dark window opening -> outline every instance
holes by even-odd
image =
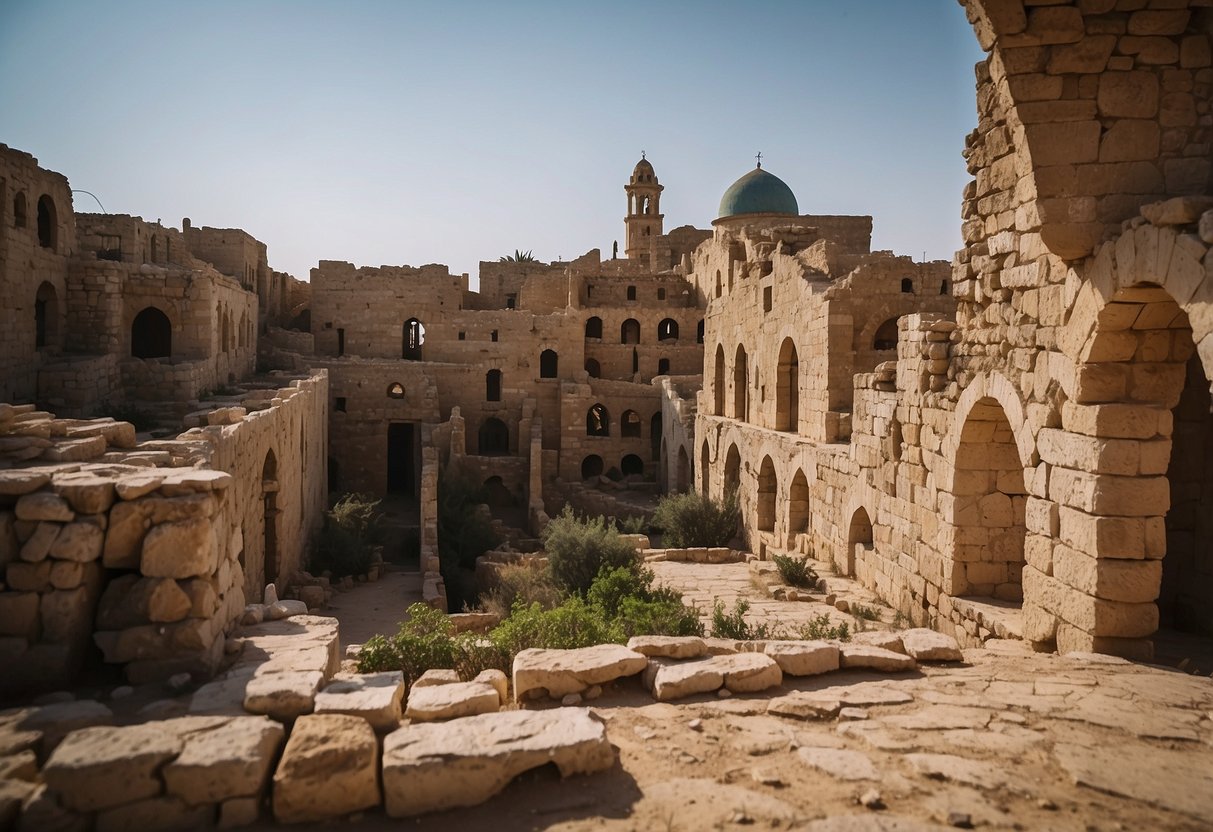
[[[943,279],[941,283],[939,294],[942,295],[947,295],[949,292],[949,283],[947,279]]]
[[[13,222],[14,228],[25,228],[27,225],[27,201],[24,193],[17,193],[14,198],[13,209]]]
[[[57,212],[53,201],[48,195],[44,195],[39,198],[37,210],[37,228],[39,243],[41,247],[54,250],[56,248],[58,227],[57,222]]]
[[[640,344],[640,323],[634,319],[629,318],[622,323],[620,330],[621,343],[626,344]]]
[[[632,370],[633,374],[639,372],[639,357],[638,350],[634,347],[632,355]]]
[[[634,454],[630,454],[623,457],[621,461],[621,471],[624,476],[642,476],[644,472],[644,463],[641,457]]]
[[[137,314],[131,325],[131,353],[133,357],[144,359],[167,357],[171,357],[172,324],[165,313],[154,307],[147,307]]]
[[[601,368],[598,360],[592,359],[586,359],[584,367],[590,378],[597,378],[601,377]]]
[[[773,294],[772,287],[767,286],[763,290],[763,304],[764,312],[771,312],[773,307]]]
[[[457,335],[457,340],[462,341],[466,340],[466,333],[463,331],[459,331]]]
[[[542,352],[540,356],[540,378],[558,378],[558,355],[554,350],[548,349]]]
[[[517,302],[517,295],[512,293],[506,295],[506,309],[515,309]]]
[[[502,393],[502,371],[495,369],[489,371],[486,375],[485,379],[486,385],[486,400],[492,402],[501,401]]]
[[[602,458],[597,455],[589,455],[583,459],[581,467],[581,473],[583,480],[595,477],[601,476],[604,469],[604,463]]]
[[[335,397],[335,411],[344,413],[347,412],[347,401],[346,397]]]
[[[494,455],[507,455],[509,451],[509,428],[502,420],[491,417],[485,420],[481,425],[478,432],[479,454],[487,456]]]
[[[98,260],[104,260],[121,262],[122,258],[122,246],[121,237],[117,235],[101,235],[101,247],[97,254]]]
[[[419,483],[420,463],[419,431],[415,430],[414,423],[398,422],[388,424],[387,475],[387,491],[398,492],[411,496],[417,496]]]
[[[48,282],[44,282],[39,286],[35,299],[35,349],[42,349],[52,344],[56,339],[58,324],[58,314],[57,295],[53,286]]]
[[[699,344],[704,344],[705,328],[705,323],[703,319],[700,319],[697,324],[696,342]]]
[[[636,292],[636,287],[633,285],[629,285],[627,288],[627,300],[633,301],[636,300],[637,295]]]
[[[403,399],[405,396],[405,391],[401,383],[397,382],[390,385],[387,390],[387,397],[395,399]]]
[[[425,327],[417,318],[410,318],[402,326],[402,358],[409,360],[421,360],[425,334]]]
[[[639,438],[641,435],[641,420],[639,416],[635,411],[628,410],[623,413],[621,420],[621,436]]]
[[[498,330],[492,330],[490,334],[490,340],[493,342],[497,342],[499,338]]]
[[[345,328],[337,328],[337,356],[345,356]]]
[[[668,318],[662,320],[659,324],[657,330],[658,341],[662,341],[677,340],[679,336],[679,326],[675,320]]]
[[[586,422],[586,436],[600,436],[604,437],[610,435],[610,420],[609,413],[603,404],[595,404],[587,411]]]
[[[657,288],[657,300],[666,300],[666,289],[662,288]]]
[[[667,358],[660,358],[658,362],[657,375],[667,375],[670,371],[670,360]]]
[[[891,318],[883,323],[876,331],[874,338],[873,349],[880,351],[895,350],[898,343],[898,322],[896,318]]]
[[[904,293],[913,294],[914,292],[913,282],[911,278],[907,277],[901,280],[901,292]]]
[[[602,339],[603,326],[601,318],[595,316],[587,319],[585,326],[585,339],[593,338],[598,339]]]

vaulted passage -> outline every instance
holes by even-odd
[[[785,338],[781,346],[777,371],[776,404],[776,430],[797,432],[799,421],[799,366],[797,350],[791,338]]]
[[[151,358],[170,357],[172,346],[172,324],[162,310],[148,306],[136,315],[131,326],[131,355],[136,358],[146,359]]]
[[[776,507],[776,496],[778,492],[778,482],[773,462],[769,456],[763,459],[759,472],[757,482],[757,528],[761,531],[773,532],[775,527]]]
[[[806,477],[802,470],[797,470],[790,485],[788,496],[788,548],[796,548],[795,536],[807,532],[809,528],[809,489]]]
[[[747,419],[748,389],[748,374],[747,355],[743,346],[738,345],[735,354],[733,376],[733,418],[743,421]]]
[[[720,416],[725,416],[725,386],[726,382],[725,369],[725,353],[722,345],[717,345],[715,360],[713,380],[714,406],[713,415]]]
[[[505,455],[509,453],[509,428],[502,420],[491,417],[484,420],[479,429],[478,436],[478,442],[479,454],[483,456],[500,455]]]

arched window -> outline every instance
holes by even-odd
[[[621,436],[626,437],[634,437],[639,438],[641,435],[641,420],[638,414],[632,410],[627,410],[622,414],[621,421]]]
[[[743,346],[738,344],[735,354],[733,377],[734,387],[733,410],[733,418],[745,421],[747,417],[748,391],[748,374],[747,355]]]
[[[159,241],[157,235],[151,235],[150,240],[150,255],[149,262],[154,263],[158,262],[159,258]]]
[[[587,373],[591,378],[597,378],[601,377],[601,368],[599,363],[597,360],[590,358],[586,358],[584,366]]]
[[[604,462],[600,455],[589,455],[583,459],[581,466],[581,473],[583,480],[595,477],[601,476],[604,469]]]
[[[635,319],[629,318],[622,323],[620,330],[621,343],[626,344],[640,344],[640,325]]]
[[[873,349],[879,351],[895,350],[898,343],[898,323],[897,318],[891,318],[880,325],[874,336],[873,343]]]
[[[486,389],[486,401],[494,402],[501,401],[502,391],[502,374],[500,370],[494,369],[488,372],[485,377]]]
[[[55,205],[50,196],[42,195],[39,199],[37,209],[37,228],[39,243],[41,247],[53,250],[56,248],[58,230],[57,213]]]
[[[723,346],[718,344],[715,356],[715,363],[713,379],[714,405],[713,415],[720,416],[725,416],[725,386],[726,382],[725,371],[725,355]]]
[[[704,343],[705,325],[704,319],[700,319],[697,324],[697,330],[696,341],[699,345]]]
[[[503,421],[493,417],[484,420],[478,431],[479,454],[484,456],[495,455],[505,455],[509,453],[509,429]]]
[[[628,454],[622,458],[620,467],[623,475],[628,476],[634,475],[639,476],[643,475],[644,471],[644,462],[640,456],[633,454]]]
[[[802,470],[797,470],[789,490],[788,505],[788,531],[790,535],[800,534],[808,531],[809,523],[809,490],[807,480]]]
[[[761,531],[774,531],[776,497],[778,489],[777,477],[772,460],[769,456],[763,458],[758,477],[757,488],[757,528]]]
[[[422,360],[422,349],[425,337],[425,327],[417,318],[409,318],[402,327],[402,358],[409,360]]]
[[[785,338],[781,346],[777,371],[776,400],[776,430],[797,432],[799,421],[798,407],[799,393],[799,367],[797,350],[791,337]]]
[[[657,330],[657,336],[659,341],[677,340],[679,336],[679,328],[677,322],[669,318],[665,318],[659,324]]]
[[[558,378],[558,355],[554,350],[548,349],[542,352],[540,356],[540,378]]]
[[[914,289],[912,278],[906,277],[901,280],[901,292],[903,293],[914,294]]]
[[[949,283],[947,279],[942,279],[939,294],[942,295],[947,295],[949,292]]]
[[[740,473],[741,461],[740,454],[735,444],[731,444],[726,457],[724,472],[723,493],[726,497],[737,492],[740,485]]]
[[[667,375],[670,371],[670,360],[664,357],[659,359],[657,371],[657,375]]]
[[[601,318],[594,316],[587,319],[585,326],[585,339],[602,339],[603,326]]]
[[[131,356],[138,358],[158,358],[171,356],[172,325],[165,313],[154,307],[150,306],[145,308],[136,315],[131,326]]]
[[[627,300],[632,301],[636,300],[637,295],[636,291],[636,287],[634,285],[630,285],[627,287],[626,294]]]
[[[28,222],[27,213],[27,201],[24,192],[19,192],[14,196],[13,209],[13,222],[14,228],[25,228]]]
[[[59,319],[56,289],[48,282],[44,281],[40,285],[36,294],[34,307],[35,315],[35,348],[40,349],[52,345],[57,341]]]
[[[609,413],[603,404],[595,404],[587,411],[586,424],[586,436],[601,436],[605,437],[610,435],[610,420]]]
[[[387,397],[394,399],[405,399],[405,390],[402,384],[398,382],[390,384],[387,390]]]

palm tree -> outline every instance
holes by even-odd
[[[525,252],[516,249],[514,254],[500,257],[498,262],[512,262],[523,263],[538,262],[537,258],[533,257],[532,249]]]

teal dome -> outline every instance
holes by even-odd
[[[779,214],[798,215],[799,211],[796,199],[791,189],[782,180],[762,169],[757,167],[733,183],[722,197],[719,208],[719,218],[726,218],[737,215],[752,214]]]

